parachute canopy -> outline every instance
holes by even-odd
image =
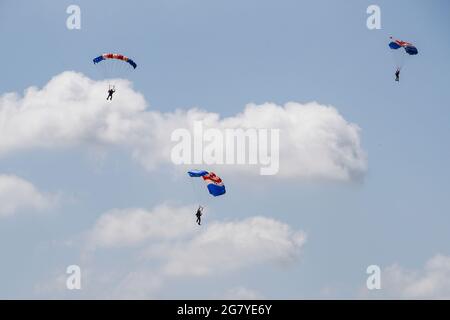
[[[216,175],[215,173],[206,171],[204,170],[196,170],[192,171],[189,171],[188,173],[190,177],[195,177],[193,178],[202,177],[204,181],[207,185],[208,190],[210,194],[216,197],[222,195],[226,193],[225,187],[221,178]]]
[[[94,64],[100,63],[100,62],[105,60],[112,59],[120,60],[126,62],[131,65],[135,70],[137,66],[137,65],[133,60],[125,56],[120,54],[110,53],[106,53],[93,59]]]
[[[418,54],[418,51],[416,47],[411,43],[405,41],[393,39],[392,37],[389,38],[392,40],[389,44],[389,47],[394,50],[399,50],[397,49],[403,48],[406,53],[410,55],[414,55]]]
[[[389,46],[391,54],[396,66],[399,70],[403,68],[404,64],[412,57],[418,54],[417,48],[411,43],[401,40],[397,40],[390,36],[391,42],[390,40]]]

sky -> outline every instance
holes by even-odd
[[[450,299],[450,222],[449,187],[450,92],[448,88],[450,40],[450,4],[446,1],[305,1],[283,0],[210,1],[200,0],[102,1],[0,0],[1,71],[0,87],[0,298],[13,299],[381,299]],[[276,175],[261,175],[255,165],[176,165],[170,159],[173,131],[182,128],[192,130],[195,120],[222,132],[228,129],[279,129],[280,168]],[[139,67],[116,80],[108,80],[91,60],[105,52],[121,53],[135,60]],[[420,53],[406,60],[397,83],[393,80],[396,66],[388,46],[390,36],[414,43]],[[187,177],[186,170],[199,168],[216,172],[223,180],[228,193],[220,197],[210,197],[204,184]],[[75,265],[81,269],[81,290],[67,289],[67,267]],[[81,11],[81,28],[71,30],[66,25],[68,6],[77,4]],[[380,266],[381,288],[369,291],[367,266]],[[381,30],[367,28],[368,6],[380,7]],[[205,206],[202,227],[195,224],[195,210],[200,203]],[[105,101],[110,81],[116,85],[113,101]]]

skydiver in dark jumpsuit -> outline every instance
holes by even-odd
[[[196,223],[199,225],[201,225],[201,219],[203,208],[202,206],[199,206],[198,210],[197,208],[196,216],[197,218]]]
[[[113,96],[113,95],[115,92],[115,88],[113,85],[113,88],[109,87],[108,94],[108,96],[106,100],[112,100]]]
[[[395,73],[396,79],[394,80],[398,82],[399,81],[400,69],[401,68],[397,68],[396,72]]]

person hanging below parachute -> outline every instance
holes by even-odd
[[[393,54],[396,64],[395,81],[399,81],[400,72],[404,64],[407,57],[417,55],[419,50],[411,43],[404,41],[395,39],[392,37],[390,37],[391,41],[389,44],[390,49]]]
[[[110,79],[113,78],[122,78],[128,73],[132,70],[137,69],[137,64],[131,59],[121,54],[111,53],[107,53],[97,57],[93,59],[93,63],[98,66],[98,70],[102,73],[102,77]],[[116,92],[114,84],[111,90],[111,84],[109,84],[108,95],[107,100],[112,100],[113,94]]]
[[[225,185],[223,183],[222,179],[213,172],[209,172],[204,170],[195,170],[190,172],[189,170],[188,175],[193,178],[197,178],[202,177],[207,186],[208,191],[212,196],[217,197],[222,195],[226,193]],[[196,221],[198,225],[201,225],[201,218],[204,208],[200,204],[196,212],[197,221]]]
[[[200,204],[199,206],[196,213],[197,220],[196,221],[198,225],[201,225],[201,219],[203,208]]]
[[[108,95],[106,99],[107,100],[112,100],[113,95],[115,92],[115,87],[114,85],[111,89],[111,86],[109,86]]]
[[[401,68],[397,68],[396,72],[395,73],[396,79],[394,80],[398,82],[399,81],[400,69]]]

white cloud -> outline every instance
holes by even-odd
[[[117,97],[117,104],[108,104],[104,98],[105,88],[103,83],[93,81],[78,73],[70,72],[65,72],[51,79],[47,85],[40,90],[34,87],[28,88],[22,98],[13,93],[3,95],[0,99],[0,130],[2,138],[0,142],[0,153],[4,154],[19,149],[50,147],[66,147],[74,144],[87,143],[120,143],[122,139],[132,139],[133,133],[137,133],[140,120],[133,118],[146,107],[143,97],[132,90],[129,83],[119,80],[118,84],[121,88],[121,95]]]
[[[249,265],[267,262],[289,262],[296,258],[300,248],[304,245],[307,236],[302,232],[293,230],[287,225],[273,219],[256,216],[239,221],[227,222],[214,222],[209,225],[199,228],[195,223],[192,208],[184,207],[171,207],[167,205],[161,205],[150,211],[142,209],[135,209],[113,210],[102,215],[89,233],[88,242],[88,248],[99,248],[103,247],[118,248],[126,246],[133,247],[141,247],[148,245],[142,255],[161,261],[162,270],[165,275],[200,275],[232,271]]]
[[[159,240],[181,238],[187,234],[194,232],[192,227],[193,215],[192,210],[186,207],[174,208],[165,205],[161,205],[150,211],[142,209],[135,209],[113,210],[104,214],[99,218],[90,234],[90,246],[95,247],[117,247],[138,245],[149,240]]]
[[[385,269],[382,274],[382,288],[386,290],[390,295],[396,298],[417,299],[450,299],[450,257],[438,254],[426,262],[423,270],[408,270],[396,264]]]
[[[192,128],[194,121],[202,121],[205,128],[216,128],[222,130],[229,128],[271,128],[280,129],[280,177],[337,179],[346,181],[363,175],[367,166],[366,156],[360,144],[360,130],[357,125],[347,122],[334,107],[321,105],[315,102],[304,104],[292,102],[281,106],[270,103],[260,105],[248,104],[241,114],[222,119],[219,114],[203,111],[198,109],[180,110],[165,113],[146,110],[147,105],[143,96],[133,90],[130,83],[124,80],[117,80],[117,91],[112,102],[106,102],[106,83],[93,81],[79,73],[65,72],[56,76],[43,89],[29,88],[22,97],[14,93],[4,94],[0,99],[0,155],[6,155],[18,150],[40,148],[65,148],[77,145],[111,145],[124,147],[130,150],[133,157],[149,170],[155,169],[158,165],[171,163],[170,156],[172,147],[176,144],[169,141],[172,131],[179,128]],[[241,169],[245,172],[259,172],[251,168],[232,166],[232,172]]]
[[[12,215],[16,213],[28,210],[33,211],[47,209],[56,203],[57,198],[56,196],[42,193],[31,183],[19,177],[12,175],[0,175],[0,217]]]
[[[347,122],[334,107],[321,105],[315,102],[304,104],[290,102],[282,106],[271,103],[267,103],[260,105],[251,104],[247,105],[243,112],[233,117],[224,119],[214,126],[225,128],[280,128],[280,176],[284,177],[319,178],[343,180],[349,180],[359,177],[365,172],[367,165],[366,156],[360,145],[360,130],[358,126]]]
[[[67,276],[64,272],[66,266],[58,268],[58,274],[53,273],[50,279],[35,286],[35,294],[41,297],[128,299],[153,299],[174,297],[173,288],[194,281],[198,286],[197,294],[208,287],[209,280],[219,285],[217,277],[224,276],[258,266],[271,265],[270,275],[274,276],[274,268],[282,264],[283,270],[297,258],[305,243],[306,236],[301,230],[294,230],[284,223],[264,217],[253,217],[242,220],[206,224],[201,227],[196,225],[192,210],[182,207],[160,205],[150,210],[138,209],[113,210],[103,214],[86,234],[87,248],[98,250],[88,256],[82,250],[79,264],[82,269],[82,290],[75,296],[63,288]],[[222,293],[219,298],[236,299],[263,299],[262,294],[244,286],[236,286]],[[203,275],[213,275],[214,277],[197,278]],[[228,287],[229,284],[220,283],[220,287]]]
[[[208,275],[237,270],[255,264],[271,262],[288,262],[295,258],[304,244],[306,237],[304,233],[294,231],[286,224],[264,217],[252,217],[241,221],[231,222],[217,222],[210,225],[203,231],[188,241],[166,249],[165,253],[168,261],[164,267],[164,273],[170,275]]]

